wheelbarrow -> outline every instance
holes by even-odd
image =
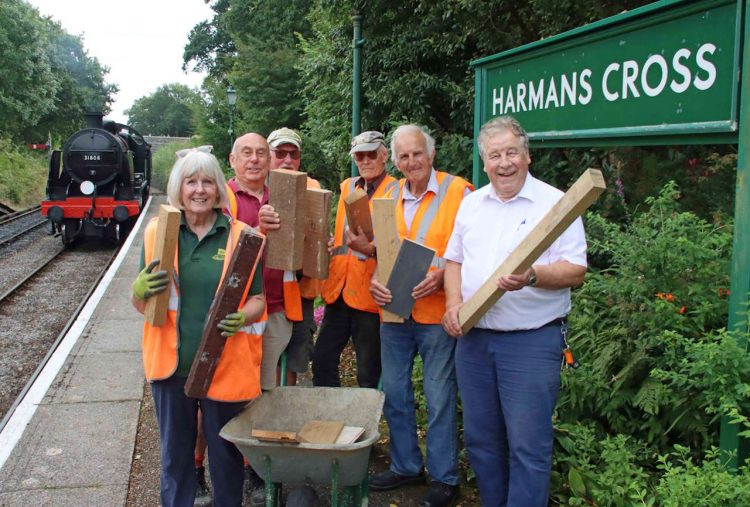
[[[368,466],[372,446],[379,438],[378,426],[384,401],[384,394],[378,390],[365,388],[293,387],[279,387],[262,395],[222,428],[220,436],[235,444],[266,484],[266,507],[278,506],[279,484],[296,485],[314,483],[331,485],[331,507],[338,507],[339,487],[344,488],[344,501],[353,500],[354,505],[366,506],[368,499]],[[308,420],[331,420],[344,421],[345,425],[363,427],[365,433],[353,444],[328,444],[294,443],[261,441],[251,436],[252,429],[271,429],[277,431],[297,432]]]

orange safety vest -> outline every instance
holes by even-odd
[[[373,313],[378,313],[378,308],[369,291],[370,280],[377,265],[376,259],[350,249],[345,244],[344,232],[347,224],[344,202],[346,197],[353,191],[358,177],[351,177],[341,183],[341,194],[339,198],[336,218],[333,253],[329,265],[329,275],[323,286],[322,295],[327,304],[331,304],[343,293],[344,302],[352,308]],[[374,192],[372,198],[390,197],[398,188],[398,181],[390,175],[386,175]],[[372,199],[369,203],[372,214]]]
[[[261,341],[267,318],[266,312],[256,321],[247,325],[227,340],[207,395],[210,400],[234,402],[253,399],[260,395],[260,368],[262,352]],[[144,324],[142,351],[145,373],[147,380],[161,380],[171,377],[177,369],[179,340],[177,328],[177,313],[179,309],[178,274],[178,253],[174,259],[174,281],[170,286],[170,296],[166,323],[159,327],[152,326],[147,320]],[[241,231],[247,225],[238,221],[233,221],[227,243],[221,279],[223,280]],[[144,235],[144,249],[146,266],[152,261],[158,219],[154,218],[147,226]],[[252,279],[248,280],[245,294],[238,308],[244,306]]]
[[[284,271],[282,289],[283,294],[285,315],[289,321],[303,321],[301,301],[301,296],[310,299],[314,299],[320,291],[321,280],[312,279],[305,277],[298,283],[295,272],[291,271]],[[236,219],[238,206],[236,196],[227,182],[226,188],[230,207],[226,210],[230,216]],[[320,182],[307,176],[307,188],[321,188]]]
[[[473,186],[462,178],[443,172],[435,171],[439,189],[437,195],[431,192],[424,195],[413,218],[410,229],[407,230],[404,215],[402,195],[406,179],[399,180],[399,191],[396,206],[396,220],[400,239],[407,238],[435,249],[436,253],[429,270],[444,269],[445,265],[444,254],[453,229],[456,215],[467,188],[473,190]],[[416,300],[412,313],[412,316],[416,322],[424,324],[439,324],[445,311],[445,294],[442,287],[437,293]]]

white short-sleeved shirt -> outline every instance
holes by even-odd
[[[444,256],[448,260],[461,263],[461,289],[463,301],[467,301],[495,271],[508,256],[564,194],[560,191],[528,174],[521,190],[514,198],[504,202],[498,198],[491,184],[486,185],[463,199],[456,217],[454,228]],[[507,292],[478,322],[476,327],[504,331],[535,329],[555,319],[567,315],[570,310],[570,289],[549,290],[530,287],[526,287],[518,291]],[[579,217],[533,264],[540,265],[564,261],[586,267],[586,243],[582,221]]]

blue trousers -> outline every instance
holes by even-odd
[[[427,443],[427,467],[432,480],[456,486],[459,481],[457,455],[457,390],[454,361],[455,340],[446,334],[441,325],[419,324],[410,319],[403,324],[381,323],[382,388],[385,394],[384,412],[390,431],[391,471],[403,475],[417,475],[423,470],[423,458],[418,443],[416,428],[416,410],[412,374],[415,356],[419,353],[423,362],[423,388],[428,410]]]
[[[534,507],[546,507],[548,503],[548,491],[552,460],[553,440],[552,416],[559,390],[562,342],[561,326],[548,325],[536,330],[512,332],[501,332],[475,328],[459,339],[456,352],[456,372],[462,402],[465,444],[471,465],[476,475],[483,506]]]
[[[203,420],[203,430],[208,444],[210,477],[213,487],[213,506],[218,507],[240,507],[242,503],[244,472],[242,455],[234,445],[219,436],[220,429],[244,408],[245,403],[230,403],[190,398],[184,394],[185,377],[174,376],[164,380],[150,382],[160,434],[161,458],[161,506],[166,507],[193,507],[196,487],[194,452],[197,430],[197,411],[200,403]]]

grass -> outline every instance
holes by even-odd
[[[48,157],[47,152],[33,152],[24,146],[17,146],[4,139],[0,139],[0,202],[16,209],[24,209],[38,204],[44,198],[48,168]]]

